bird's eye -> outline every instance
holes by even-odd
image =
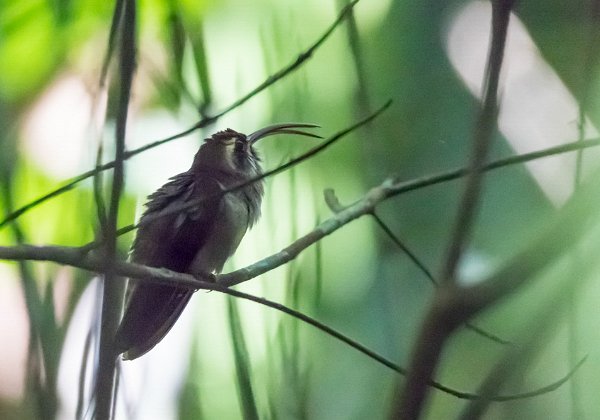
[[[237,139],[235,142],[234,150],[237,152],[243,152],[245,148],[245,145],[243,140]]]

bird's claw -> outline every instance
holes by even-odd
[[[207,282],[216,283],[217,281],[217,276],[213,273],[202,272],[199,272],[191,274],[198,280]]]

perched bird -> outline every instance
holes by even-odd
[[[248,135],[229,129],[218,132],[205,140],[196,154],[190,169],[173,177],[164,185],[149,196],[131,252],[131,260],[136,263],[197,275],[201,274],[220,273],[226,261],[235,251],[245,233],[259,219],[263,192],[263,181],[254,182],[243,188],[224,194],[223,191],[261,175],[260,159],[254,147],[255,142],[265,137],[278,134],[293,134],[319,138],[319,136],[299,129],[319,127],[313,124],[295,123],[283,123],[269,126]],[[125,360],[135,359],[149,351],[167,334],[179,317],[195,290],[183,287],[177,287],[136,280],[129,281],[125,311],[115,337],[115,355],[123,354]],[[197,205],[159,217],[155,215],[197,200]]]

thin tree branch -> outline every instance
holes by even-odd
[[[543,158],[574,151],[582,150],[592,147],[596,147],[600,145],[600,140],[599,138],[582,141],[575,141],[552,147],[532,152],[511,156],[493,161],[483,166],[482,171],[486,172],[505,167],[528,162]],[[398,184],[394,195],[400,194],[430,186],[458,179],[467,175],[469,171],[467,167],[463,167],[449,171],[436,174],[428,175]]]
[[[462,420],[471,420],[482,419],[478,412],[483,412],[490,402],[499,402],[498,400],[488,396],[489,389],[487,389],[488,383],[485,383],[481,390],[482,394],[479,394],[481,398],[474,399],[472,405],[468,406],[465,413],[459,418]],[[526,396],[522,394],[522,398],[530,398],[554,391],[555,390],[568,381],[573,378],[574,375],[585,362],[587,359],[587,355],[579,360],[563,378],[551,384],[538,389],[535,395],[530,394]],[[507,367],[510,362],[508,359],[504,359],[497,364],[496,371],[499,375],[503,375],[512,371],[507,369]],[[512,355],[517,356],[516,351],[510,351],[509,354]]]
[[[93,177],[93,191],[94,199],[98,221],[102,235],[106,237],[107,224],[108,220],[105,202],[103,194],[103,173],[99,171]],[[96,154],[96,167],[100,167],[101,163],[103,151],[103,144],[101,139]]]
[[[312,45],[302,52],[289,64],[270,76],[246,95],[237,100],[217,114],[205,117],[189,128],[181,132],[160,140],[155,141],[143,146],[125,153],[122,159],[126,160],[145,151],[188,135],[199,129],[214,123],[226,114],[239,107],[258,94],[295,71],[305,63],[331,35],[360,0],[354,0],[341,10],[336,19],[328,28]],[[107,170],[114,167],[115,162],[113,161],[74,177],[64,185],[32,201],[7,215],[0,223],[1,228],[30,210],[51,199],[73,189],[78,183],[91,177],[99,171]]]

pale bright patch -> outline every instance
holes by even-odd
[[[29,336],[29,327],[24,298],[21,287],[17,280],[16,273],[6,265],[0,264],[0,308],[0,343],[4,343],[0,348],[0,395],[1,399],[18,399],[23,397],[25,382],[26,359]]]
[[[57,178],[66,178],[74,176],[89,168],[96,149],[90,147],[92,133],[90,121],[100,122],[103,110],[97,109],[97,113],[93,109],[93,100],[81,79],[74,76],[66,75],[57,79],[35,103],[25,119],[23,130],[25,151],[30,158],[45,171]]]
[[[545,62],[522,22],[512,14],[509,27],[500,95],[501,101],[499,128],[517,153],[524,153],[575,141],[578,137],[578,104],[551,67]],[[447,36],[447,50],[451,62],[471,92],[481,99],[482,83],[489,42],[491,11],[490,2],[472,1],[459,11],[449,25]],[[575,156],[571,153],[528,163],[527,167],[548,197],[556,204],[564,202],[572,192]],[[586,138],[598,137],[598,132],[586,118]]]

